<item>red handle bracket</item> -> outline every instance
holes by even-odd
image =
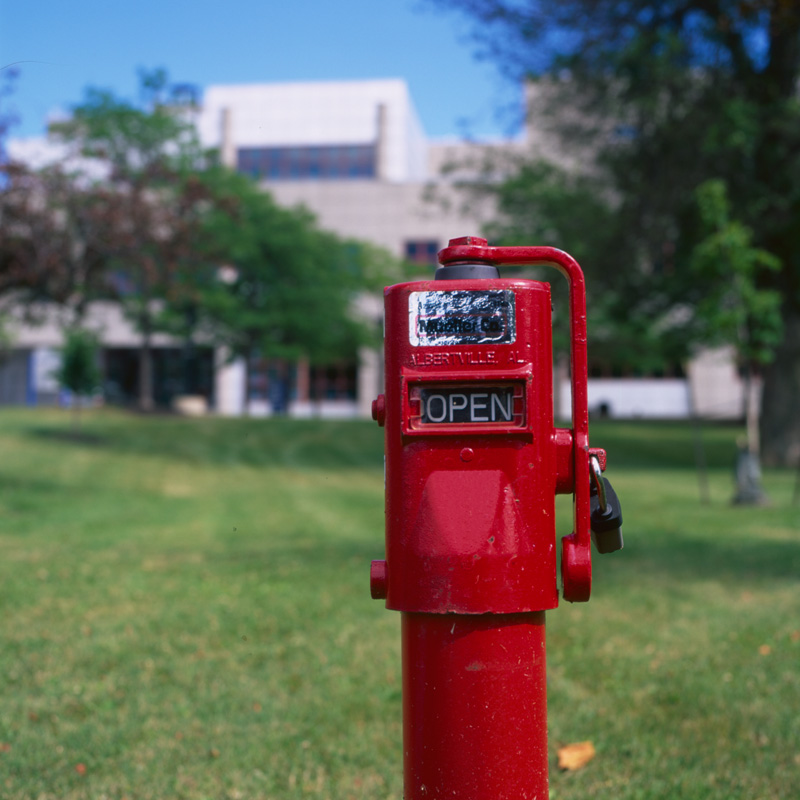
[[[562,560],[561,564],[563,595],[566,600],[572,602],[588,601],[591,590],[590,475],[589,467],[586,296],[584,275],[577,261],[567,253],[556,248],[542,246],[490,247],[485,239],[473,237],[450,240],[450,245],[439,252],[439,262],[444,266],[468,263],[482,263],[498,266],[524,265],[553,267],[563,274],[569,283],[571,380],[572,386],[572,427],[574,462],[574,512],[573,533],[562,538]]]

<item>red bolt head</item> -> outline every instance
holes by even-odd
[[[460,237],[449,240],[449,247],[458,246],[488,246],[488,240],[479,237],[471,236],[467,236],[465,237]]]
[[[382,428],[385,424],[386,408],[385,394],[380,394],[372,403],[372,417]]]
[[[370,575],[370,585],[371,597],[374,599],[384,599],[387,597],[388,583],[387,564],[385,560],[375,560],[371,562]]]

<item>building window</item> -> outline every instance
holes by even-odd
[[[334,400],[355,400],[357,392],[357,366],[353,364],[341,364],[343,365],[315,366],[310,368],[309,392],[311,401]]]
[[[374,178],[376,174],[376,147],[372,144],[362,145],[300,146],[282,147],[240,148],[237,153],[237,170],[256,179],[277,180],[306,180],[355,179]]]
[[[440,249],[439,242],[434,240],[410,240],[405,243],[405,256],[406,260],[412,263],[427,266],[437,264],[437,255]]]
[[[296,364],[276,359],[265,359],[257,355],[249,358],[248,367],[247,395],[248,401],[268,401],[275,412],[282,413],[287,411],[290,402],[297,399],[297,368]]]

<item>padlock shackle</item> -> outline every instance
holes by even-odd
[[[438,254],[439,261],[444,267],[475,263],[497,266],[547,266],[555,268],[565,276],[569,285],[571,388],[574,476],[574,532],[562,539],[562,582],[564,598],[571,602],[581,602],[589,599],[591,588],[590,475],[588,425],[588,372],[586,298],[584,275],[577,261],[567,253],[557,248],[542,246],[492,247],[483,239],[474,236],[454,240]]]

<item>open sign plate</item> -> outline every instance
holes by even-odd
[[[525,427],[524,383],[510,382],[502,384],[477,383],[468,385],[417,384],[409,387],[409,427],[418,430],[422,428],[437,428],[464,425],[504,429]]]

